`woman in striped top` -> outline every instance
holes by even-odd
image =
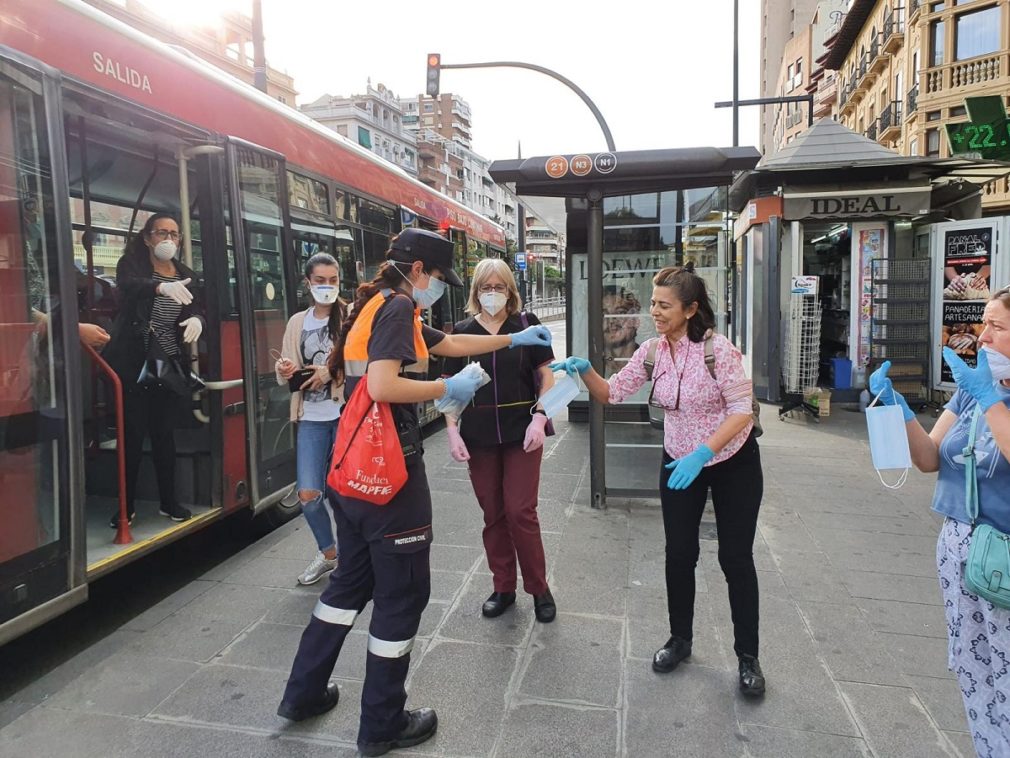
[[[168,356],[184,358],[184,344],[195,342],[203,331],[203,321],[195,312],[191,288],[196,277],[193,271],[176,258],[180,240],[179,226],[170,214],[158,213],[148,219],[139,235],[132,238],[117,265],[117,293],[120,306],[104,356],[120,377],[124,391],[124,422],[128,519],[133,522],[136,484],[143,453],[144,438],[149,436],[161,503],[160,514],[175,521],[185,521],[192,513],[178,503],[175,490],[175,461],[174,421],[179,405],[179,396],[163,386],[137,383],[153,338]],[[117,528],[119,516],[117,509],[110,520],[110,527]]]
[[[556,366],[581,375],[592,397],[602,403],[618,403],[638,391],[649,379],[645,362],[655,339],[653,388],[649,403],[664,410],[664,449],[659,485],[666,540],[666,580],[671,637],[653,658],[653,670],[667,674],[691,654],[695,589],[695,570],[700,553],[699,525],[710,490],[713,502],[718,532],[718,559],[728,584],[741,691],[748,696],[764,694],[765,680],[758,661],[758,585],[752,550],[763,487],[763,476],[752,416],[752,386],[742,367],[741,354],[726,337],[711,333],[716,321],[704,283],[689,264],[682,268],[664,268],[655,277],[650,311],[659,337],[642,344],[622,370],[605,381],[584,358],[571,357]],[[711,371],[705,361],[708,342],[715,361]]]

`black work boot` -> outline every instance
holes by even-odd
[[[323,696],[317,701],[301,705],[293,705],[282,701],[277,711],[277,715],[296,722],[328,712],[336,706],[339,700],[339,690],[337,684],[331,682],[327,687]]]
[[[765,694],[766,682],[761,667],[757,658],[747,654],[739,656],[739,687],[744,696],[757,697]]]
[[[668,673],[673,671],[679,663],[691,655],[691,642],[675,636],[671,636],[667,643],[655,653],[652,666],[654,671],[660,673]]]
[[[535,614],[538,621],[542,623],[550,623],[555,619],[557,610],[553,596],[549,589],[543,593],[533,597]]]
[[[484,617],[493,618],[499,616],[509,607],[515,603],[516,597],[516,592],[493,592],[482,605],[482,613]]]
[[[359,755],[367,757],[382,756],[394,749],[415,746],[429,739],[436,733],[438,720],[435,711],[429,708],[422,708],[407,712],[407,724],[397,737],[388,741],[368,743],[358,743]]]

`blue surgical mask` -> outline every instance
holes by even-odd
[[[1010,379],[1010,359],[1002,353],[987,346],[983,346],[982,350],[986,352],[988,360],[988,364],[994,380],[999,381]]]
[[[429,282],[427,288],[419,288],[416,284],[412,284],[412,297],[419,308],[424,309],[432,307],[443,295],[447,285],[442,281],[433,277],[429,277]],[[391,265],[410,283],[407,277],[398,267],[394,261]]]
[[[572,400],[577,397],[580,391],[579,385],[574,379],[564,372],[557,372],[555,376],[555,384],[540,397],[540,404],[548,418],[552,418],[565,409]],[[531,412],[535,412],[535,405]]]

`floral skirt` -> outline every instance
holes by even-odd
[[[963,582],[963,572],[971,539],[969,525],[947,518],[943,524],[937,544],[937,568],[943,596],[948,633],[948,667],[956,675],[963,697],[969,728],[977,754],[989,758],[1010,758],[1010,611],[997,607],[967,590]]]

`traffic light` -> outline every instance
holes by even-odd
[[[427,60],[426,94],[431,97],[437,97],[439,93],[440,67],[440,54],[428,54]]]

